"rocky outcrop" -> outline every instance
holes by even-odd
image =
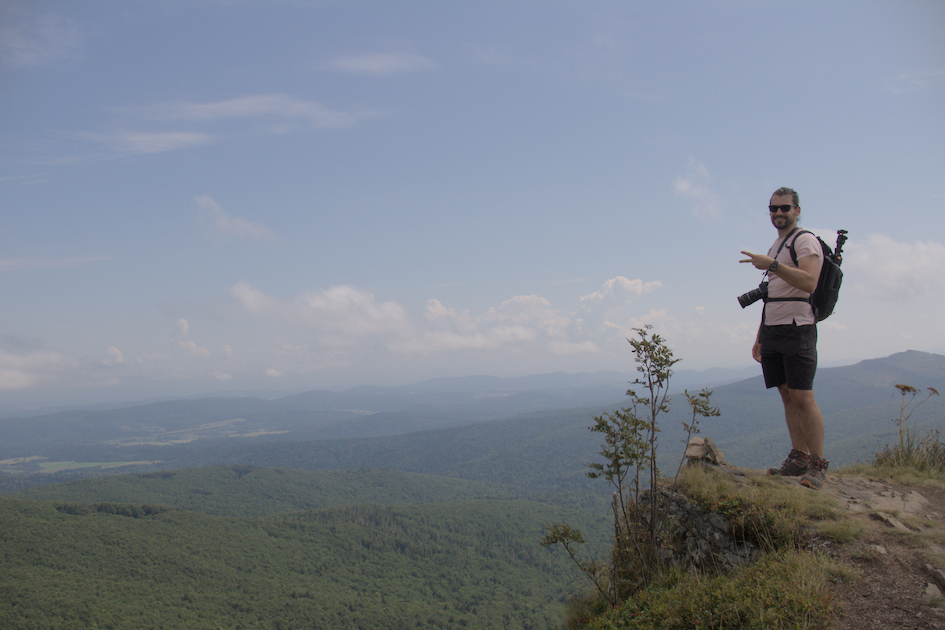
[[[723,570],[751,562],[759,552],[758,546],[734,536],[729,523],[723,515],[713,511],[708,511],[682,494],[660,491],[660,510],[668,520],[673,535],[669,543],[662,551],[665,560],[680,567],[705,571]]]

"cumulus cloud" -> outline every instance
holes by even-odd
[[[339,71],[350,73],[384,75],[397,74],[410,71],[435,68],[436,64],[428,58],[414,54],[399,52],[392,52],[339,57],[328,62],[327,67]]]
[[[305,292],[293,300],[292,310],[305,323],[312,326],[329,328],[342,333],[357,335],[369,335],[399,331],[403,329],[406,322],[405,312],[402,306],[393,301],[377,302],[372,294],[349,286],[334,286],[326,290]]]
[[[411,314],[401,304],[391,301],[379,302],[373,294],[351,286],[337,286],[317,291],[307,291],[288,299],[268,295],[243,281],[231,287],[231,294],[249,313],[279,322],[284,332],[293,324],[299,327],[293,334],[306,341],[282,339],[272,352],[284,356],[302,356],[309,353],[330,352],[335,359],[353,352],[367,352],[382,349],[391,354],[428,356],[443,352],[497,350],[514,353],[541,352],[559,355],[600,352],[603,343],[611,344],[617,334],[639,324],[634,316],[642,311],[633,299],[659,289],[663,284],[618,276],[607,281],[596,291],[581,299],[577,312],[569,314],[539,295],[515,296],[477,315],[445,305],[437,299],[429,299],[423,312]]]
[[[240,281],[230,289],[230,293],[251,312],[260,313],[276,308],[276,300],[267,296],[247,283]]]
[[[614,303],[621,304],[628,304],[634,298],[663,287],[662,282],[656,281],[644,283],[640,278],[631,280],[621,275],[606,281],[598,291],[581,297],[581,303],[586,309],[598,304]]]
[[[106,356],[103,362],[106,365],[111,365],[120,364],[124,362],[124,358],[122,352],[114,346],[110,346],[106,351]]]
[[[201,196],[196,198],[202,219],[214,227],[217,232],[224,235],[235,237],[248,242],[257,241],[264,241],[270,243],[279,242],[279,238],[271,229],[260,223],[253,222],[241,217],[231,217],[211,196]]]
[[[850,240],[844,248],[844,287],[874,299],[901,301],[913,300],[942,291],[945,284],[945,245],[932,241],[898,242],[885,235],[873,234],[863,243]]]
[[[717,219],[721,218],[723,204],[719,195],[710,187],[711,177],[705,165],[690,158],[688,169],[688,174],[677,176],[674,182],[674,192],[676,196],[686,199],[690,202],[693,213],[698,217],[702,218]]]
[[[184,339],[189,331],[189,325],[186,319],[180,319],[175,326],[176,331],[175,337],[180,348],[188,350],[191,355],[199,357],[207,357],[210,353],[209,349],[198,345],[195,341]]]
[[[321,344],[337,348],[354,347],[367,343],[381,343],[386,345],[396,338],[408,334],[411,325],[402,306],[392,301],[378,302],[371,293],[346,285],[334,286],[324,290],[304,292],[292,298],[286,299],[269,296],[245,282],[240,282],[230,288],[230,293],[249,311],[258,315],[301,326],[305,331],[313,331]]]

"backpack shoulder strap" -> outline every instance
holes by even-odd
[[[795,248],[794,246],[797,239],[803,234],[814,234],[808,230],[800,230],[796,234],[788,247],[791,258],[795,266],[799,265],[798,264],[798,260]]]

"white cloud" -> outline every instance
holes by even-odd
[[[297,317],[307,325],[352,335],[372,335],[402,331],[406,322],[405,312],[402,306],[394,302],[376,302],[373,295],[350,286],[335,286],[326,290],[305,292],[293,300],[292,309]]]
[[[586,307],[596,304],[609,303],[617,303],[628,304],[631,299],[656,290],[663,287],[662,282],[656,281],[644,283],[640,278],[631,280],[621,275],[606,281],[598,291],[582,297],[580,302]]]
[[[9,67],[34,67],[48,65],[71,55],[80,43],[79,29],[75,23],[63,17],[50,14],[44,15],[31,20],[18,22],[13,19],[9,11],[4,11],[0,18],[0,63]]]
[[[64,373],[76,367],[76,361],[55,352],[37,351],[20,354],[11,353],[0,349],[0,391],[10,391],[32,387],[41,383],[57,379]]]
[[[261,121],[264,133],[283,134],[304,127],[319,129],[337,129],[351,127],[363,118],[376,115],[369,111],[348,112],[332,110],[315,101],[307,101],[283,94],[260,94],[213,102],[197,102],[185,101],[147,105],[113,110],[124,115],[127,119],[114,125],[119,130],[110,132],[79,132],[73,136],[101,144],[111,151],[123,154],[154,154],[208,145],[224,133],[218,129],[214,134],[202,129],[180,129],[181,126],[204,126],[223,121]],[[152,129],[157,125],[171,121],[177,129]],[[144,125],[153,128],[143,130]]]
[[[887,89],[890,93],[899,94],[928,89],[929,88],[945,79],[945,68],[928,70],[916,71],[901,74],[887,81]]]
[[[717,219],[721,218],[723,204],[719,195],[710,187],[711,177],[705,165],[690,158],[688,166],[688,174],[684,176],[677,176],[674,183],[674,192],[676,196],[690,200],[693,213],[698,217],[703,218]]]
[[[212,136],[206,133],[192,132],[128,132],[109,136],[100,136],[100,138],[117,146],[122,150],[138,154],[147,154],[164,152],[207,144],[212,141]]]
[[[207,348],[199,346],[192,340],[182,340],[178,343],[180,347],[189,351],[193,356],[204,357],[209,356],[210,352]]]
[[[186,319],[180,319],[175,326],[177,331],[175,338],[177,339],[179,347],[183,349],[188,350],[191,355],[198,357],[206,357],[210,355],[209,349],[200,346],[191,340],[185,340],[184,337],[189,333],[189,325]]]
[[[213,141],[213,136],[207,133],[193,132],[169,131],[148,132],[128,131],[111,133],[83,132],[75,134],[78,138],[90,140],[105,146],[112,151],[123,154],[151,154],[171,151],[204,145]]]
[[[873,234],[863,243],[851,239],[844,248],[844,288],[874,299],[902,301],[914,300],[935,293],[940,293],[945,287],[945,245],[931,241],[927,242],[918,241],[911,243],[898,242],[882,234]]]
[[[608,329],[619,332],[619,335],[626,338],[631,338],[635,336],[634,329],[638,329],[648,325],[653,326],[657,331],[662,330],[664,331],[668,325],[675,325],[675,320],[667,315],[667,309],[661,309],[651,308],[649,312],[642,316],[636,316],[608,319],[603,322],[603,326]]]
[[[165,103],[142,108],[136,111],[146,115],[181,121],[215,121],[231,119],[242,119],[262,117],[271,117],[291,121],[300,121],[314,128],[345,128],[353,125],[367,113],[355,113],[330,110],[318,102],[301,100],[286,94],[259,94],[220,101],[203,103],[189,102]]]
[[[122,352],[114,346],[110,346],[106,351],[106,358],[102,361],[106,365],[111,365],[120,364],[124,362],[124,358]]]
[[[239,282],[230,289],[231,294],[249,310],[254,313],[299,324],[321,336],[323,343],[348,345],[358,339],[404,335],[409,325],[403,307],[395,302],[377,302],[372,294],[350,286],[333,286],[326,290],[304,292],[291,299],[281,299],[266,295],[245,282]]]
[[[632,315],[640,309],[631,299],[659,289],[662,283],[616,277],[605,282],[599,290],[581,299],[581,319],[568,315],[539,295],[515,296],[477,316],[446,306],[436,299],[429,300],[424,311],[412,317],[403,306],[395,302],[378,302],[372,294],[350,286],[337,286],[325,290],[304,292],[293,298],[278,298],[266,295],[243,281],[231,287],[231,294],[251,313],[280,322],[281,327],[294,324],[301,328],[291,334],[308,341],[282,339],[272,352],[283,356],[328,353],[335,357],[357,352],[371,352],[381,349],[392,354],[428,356],[444,352],[472,350],[503,350],[514,353],[537,352],[557,355],[600,352],[601,345],[611,343],[616,330],[625,331],[638,324]],[[310,344],[313,332],[316,343]]]
[[[180,319],[176,324],[175,327],[177,331],[177,337],[179,341],[186,335],[189,330],[188,322],[184,319]]]
[[[393,53],[381,53],[339,57],[328,62],[327,66],[332,69],[344,72],[366,74],[386,75],[424,69],[435,68],[436,64],[426,57],[408,53],[397,52]]]
[[[209,220],[219,233],[235,237],[249,242],[261,240],[270,243],[279,242],[279,238],[271,229],[260,223],[255,223],[241,217],[232,217],[213,199],[209,196],[201,196],[196,198],[203,219]]]
[[[247,283],[240,281],[230,289],[230,293],[250,311],[256,313],[260,313],[273,308],[276,302],[274,299],[267,296]]]
[[[269,368],[264,371],[266,375],[272,378],[280,378],[284,376],[283,372],[273,368]]]

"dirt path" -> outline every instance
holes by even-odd
[[[945,629],[945,610],[941,593],[945,591],[945,573],[935,575],[945,566],[945,490],[931,486],[912,487],[899,484],[878,482],[860,477],[828,475],[828,484],[823,490],[838,500],[864,528],[865,534],[850,542],[834,546],[833,551],[847,563],[862,572],[860,579],[836,585],[836,595],[844,610],[833,626],[838,630],[892,630]]]
[[[836,630],[945,630],[945,571],[937,571],[945,568],[945,489],[934,486],[911,486],[844,475],[828,474],[827,482],[821,491],[833,497],[863,529],[863,534],[841,545],[824,539],[812,540],[812,547],[825,549],[859,572],[859,578],[837,584],[834,589],[840,612],[832,627]],[[724,465],[717,468],[739,477],[764,476],[767,472]],[[798,486],[799,491],[814,492],[799,485],[799,478],[781,478],[784,483]]]

